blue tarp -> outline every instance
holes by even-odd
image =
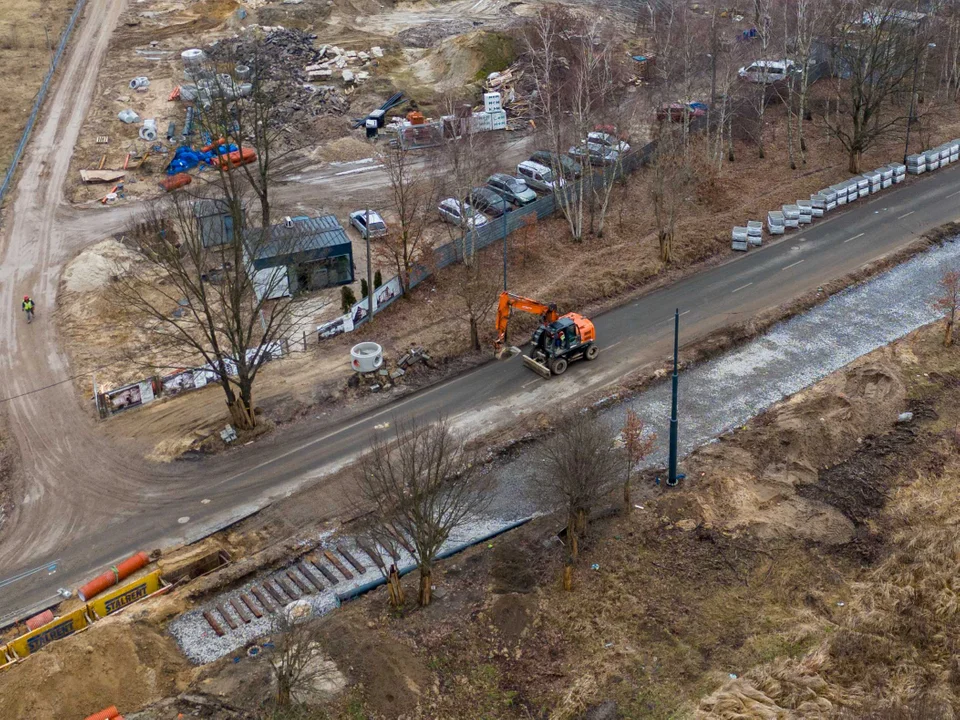
[[[221,145],[215,151],[203,152],[195,150],[191,147],[187,146],[182,146],[178,147],[172,160],[165,171],[169,175],[173,175],[184,172],[197,166],[201,163],[210,164],[215,156],[220,155],[225,155],[237,151],[238,147],[233,143]]]

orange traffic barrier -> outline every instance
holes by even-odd
[[[176,189],[186,186],[192,182],[192,176],[186,173],[178,173],[176,174],[165,178],[159,182],[160,187],[166,191],[170,192]]]
[[[147,565],[149,561],[148,555],[141,551],[108,570],[78,589],[78,597],[85,602]]]
[[[48,609],[26,620],[25,623],[29,630],[32,631],[54,620],[54,615],[52,611]]]
[[[240,150],[232,152],[226,155],[218,156],[213,159],[213,164],[217,165],[221,168],[226,168],[246,164],[255,161],[257,157],[255,150],[253,148],[245,147]]]
[[[119,712],[115,706],[111,706],[103,710],[87,717],[85,720],[117,720],[120,716]]]

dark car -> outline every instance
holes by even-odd
[[[469,204],[489,217],[494,218],[500,217],[511,210],[512,206],[503,198],[491,189],[487,187],[477,187],[472,190],[466,199]]]
[[[531,189],[527,185],[523,180],[504,173],[497,173],[488,178],[487,185],[497,194],[502,198],[519,206],[530,204],[537,199],[536,193]]]
[[[560,155],[547,151],[536,151],[529,159],[552,169],[560,171],[564,177],[573,178],[579,177],[582,172],[582,166],[570,157],[565,155]]]
[[[683,122],[685,115],[688,120],[706,115],[706,105],[702,103],[673,103],[662,105],[657,109],[656,116],[658,121]]]

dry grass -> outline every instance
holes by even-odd
[[[19,0],[4,3],[0,15],[0,77],[4,78],[4,101],[0,106],[0,174],[5,173],[24,128],[37,92],[51,62],[55,46],[75,4],[75,0]]]

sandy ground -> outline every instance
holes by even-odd
[[[72,0],[25,0],[6,4],[0,11],[0,75],[5,79],[4,102],[0,108],[0,173],[5,173],[14,149],[20,138],[41,83],[48,69],[63,29],[76,3]]]

